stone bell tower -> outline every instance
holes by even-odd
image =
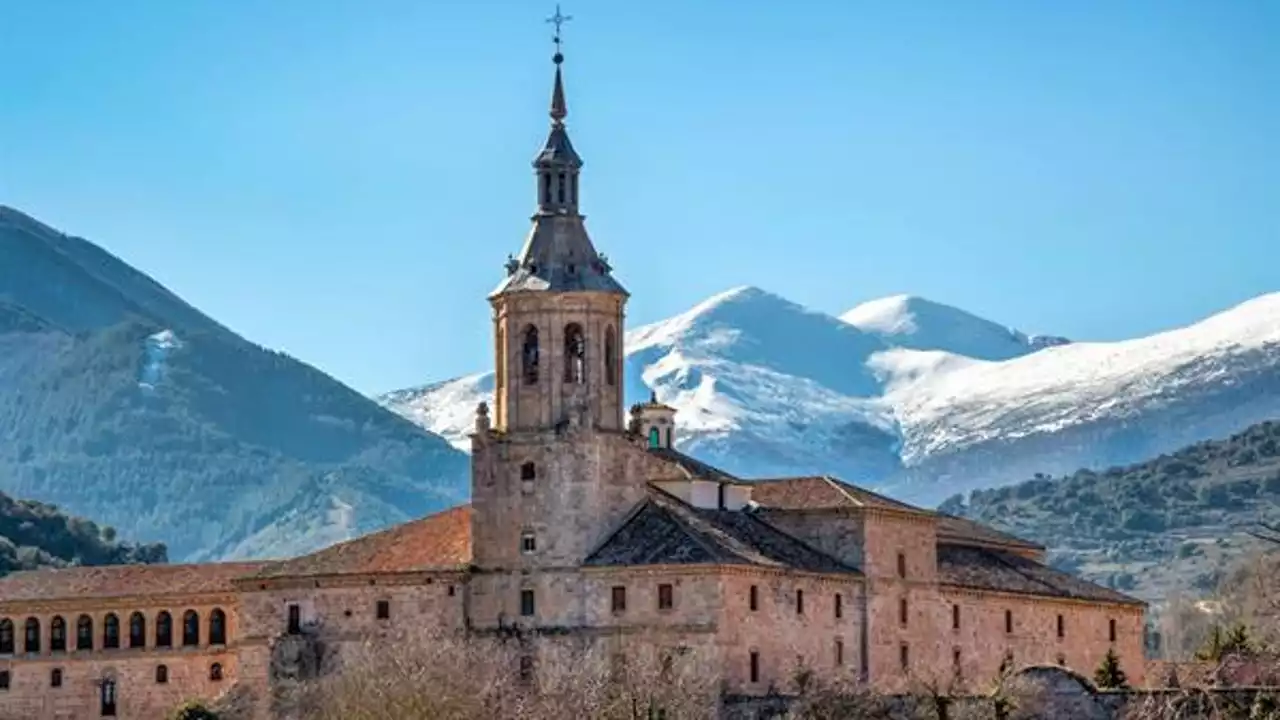
[[[538,202],[531,229],[518,256],[507,259],[506,277],[489,298],[493,311],[495,347],[495,398],[494,429],[508,434],[583,425],[602,430],[623,430],[623,318],[628,293],[612,276],[608,260],[596,251],[585,229],[585,218],[579,211],[579,178],[583,162],[572,146],[564,122],[567,112],[562,75],[563,54],[558,49],[553,57],[555,71],[550,110],[551,126],[547,140],[533,162]]]

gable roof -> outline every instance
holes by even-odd
[[[776,478],[751,481],[752,500],[771,510],[796,511],[847,508],[879,508],[932,516],[938,520],[937,531],[939,542],[996,544],[1034,550],[1044,550],[1043,546],[994,529],[967,519],[913,506],[828,476],[811,476],[807,477]]]
[[[141,595],[181,595],[226,592],[232,590],[231,581],[235,578],[252,574],[265,564],[260,562],[229,562],[231,563],[89,566],[21,571],[0,579],[0,602],[64,599],[125,597]]]
[[[332,546],[311,554],[265,566],[254,577],[263,578],[459,569],[471,562],[471,505],[463,505]]]
[[[587,558],[584,564],[588,566],[625,566],[671,564],[717,564],[744,565],[825,573],[859,573],[855,569],[777,529],[746,512],[696,508],[665,492],[651,486],[649,496],[611,537]]]
[[[1145,606],[1145,602],[1103,586],[1092,583],[1013,553],[978,547],[949,544],[939,544],[937,557],[939,582],[956,586],[1013,593],[1086,600]]]
[[[647,448],[648,454],[661,458],[669,463],[682,473],[687,478],[692,479],[709,480],[734,483],[740,483],[745,482],[722,470],[672,448]]]

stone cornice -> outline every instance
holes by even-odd
[[[76,612],[92,615],[99,615],[109,612],[152,610],[182,609],[207,606],[236,607],[239,601],[237,593],[230,591],[208,594],[184,594],[176,595],[146,594],[123,596],[99,597],[89,596],[0,601],[0,615],[40,615]]]
[[[669,564],[667,565],[621,566],[584,566],[579,570],[585,574],[596,575],[628,575],[632,576],[681,575],[706,576],[710,574],[741,576],[799,577],[813,580],[826,581],[835,584],[863,583],[865,579],[862,575],[855,573],[821,573],[809,571],[723,564],[711,565],[689,565]]]
[[[439,580],[454,580],[458,583],[465,582],[471,572],[466,568],[434,570],[345,573],[328,573],[263,577],[249,576],[232,580],[233,585],[240,593],[268,592],[276,590],[283,590],[394,586],[408,586],[434,584]]]
[[[1136,599],[1128,603],[1111,600],[1079,598],[1032,594],[946,583],[939,583],[940,592],[983,598],[994,596],[1013,599],[1034,604],[1065,605],[1106,606],[1130,612],[1145,613],[1147,603]]]

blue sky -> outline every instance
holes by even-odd
[[[628,3],[581,0],[564,6],[571,134],[584,159],[583,200],[593,237],[632,292],[631,325],[666,317],[726,288],[749,283],[836,314],[866,299],[908,291],[1026,330],[1111,340],[1181,325],[1280,285],[1280,3],[1211,1],[899,2],[711,0]],[[0,201],[103,245],[244,335],[307,360],[366,392],[385,390],[487,368],[491,358],[487,295],[523,238],[534,202],[530,162],[545,134],[550,78],[550,2],[509,1],[203,0],[0,0]]]

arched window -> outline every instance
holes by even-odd
[[[117,717],[116,696],[116,682],[112,679],[103,679],[100,684],[100,716],[105,717]]]
[[[612,386],[616,385],[616,366],[617,362],[616,347],[616,334],[614,328],[611,326],[606,328],[604,349],[605,376],[607,385]]]
[[[24,649],[26,653],[39,653],[41,650],[41,629],[39,620],[33,617],[29,617],[25,622],[24,635]]]
[[[537,328],[532,325],[525,329],[522,350],[522,374],[525,384],[536,384],[539,379],[539,340]]]
[[[172,618],[169,612],[163,611],[158,614],[156,621],[156,638],[155,645],[158,647],[171,647],[173,638]]]
[[[210,613],[209,624],[209,643],[215,645],[226,645],[226,617],[224,612],[220,608],[216,608]]]
[[[80,615],[77,621],[77,627],[76,650],[93,650],[93,620],[87,615]]]
[[[15,649],[14,626],[12,621],[8,618],[0,618],[0,654],[13,654]]]
[[[140,612],[135,612],[130,616],[129,627],[129,648],[145,648],[146,624],[145,616]]]
[[[649,429],[649,448],[656,448],[660,447],[660,430],[656,426]]]
[[[162,665],[157,665],[155,672],[155,682],[158,684],[166,684],[168,681],[168,669],[166,665],[160,664]]]
[[[51,652],[65,652],[67,648],[67,642],[66,623],[62,616],[56,616],[51,620],[50,637],[50,648]]]
[[[585,382],[585,343],[581,326],[575,323],[565,327],[565,357],[564,382],[572,384],[579,384]]]
[[[223,671],[221,663],[213,663],[210,667],[210,680],[215,682],[223,680]]]
[[[200,627],[199,616],[197,612],[193,610],[187,610],[183,616],[182,641],[183,646],[190,647],[199,646]]]
[[[103,647],[106,649],[118,649],[120,646],[120,626],[118,617],[114,613],[110,613],[104,618],[103,635]]]
[[[674,447],[673,440],[673,429],[669,426],[666,430],[666,447]]]

